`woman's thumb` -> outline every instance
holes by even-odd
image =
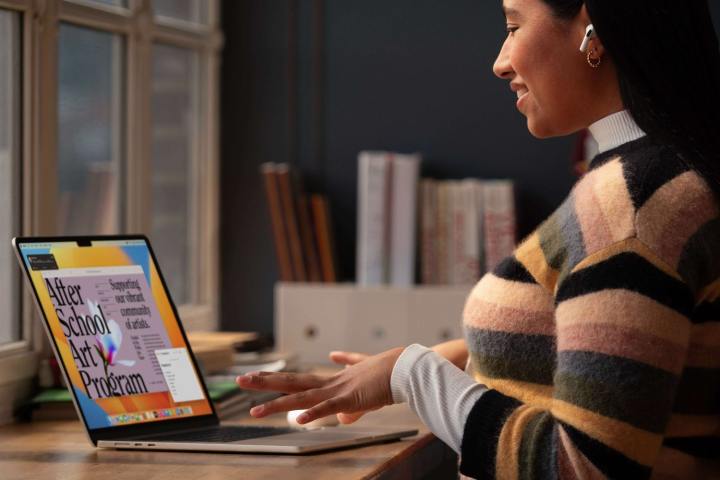
[[[362,361],[366,359],[367,355],[361,353],[340,351],[333,351],[328,355],[333,362],[344,365],[353,365]]]

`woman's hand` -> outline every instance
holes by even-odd
[[[432,347],[434,351],[446,358],[459,368],[464,371],[468,356],[468,351],[464,339],[456,339],[439,344]],[[335,363],[347,366],[355,365],[371,357],[371,356],[363,353],[339,351],[334,351],[329,354],[330,359]],[[337,414],[338,421],[343,424],[349,424],[353,423],[363,416],[368,411],[360,411],[352,413],[344,412]],[[376,410],[382,407],[378,407],[371,410]]]
[[[393,403],[390,382],[393,367],[404,348],[397,348],[369,357],[329,377],[306,374],[255,372],[238,377],[237,382],[240,387],[248,389],[276,391],[289,394],[249,410],[253,417],[259,418],[275,413],[299,409],[307,410],[296,419],[299,424],[304,424],[319,418],[338,413],[357,413],[379,408]]]
[[[362,353],[339,351],[334,351],[329,354],[330,359],[334,362],[348,367],[356,364],[371,357],[370,355]],[[342,412],[337,414],[338,421],[342,424],[352,424],[362,417],[368,411],[361,411],[352,413]],[[378,410],[376,408],[372,410]]]

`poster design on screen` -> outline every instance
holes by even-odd
[[[92,269],[67,269],[43,272],[42,276],[88,398],[93,400],[128,395],[134,395],[169,391],[154,351],[171,346],[142,268],[138,266],[123,266]]]

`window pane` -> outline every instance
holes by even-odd
[[[177,304],[192,303],[190,291],[191,267],[191,258],[195,253],[192,247],[193,231],[193,205],[196,205],[193,187],[196,183],[194,165],[197,118],[197,53],[186,49],[161,45],[155,45],[153,52],[153,90],[152,109],[153,113],[152,218],[152,239],[170,289]]]
[[[201,24],[207,24],[209,15],[208,10],[210,2],[206,0],[154,0],[153,5],[155,14],[159,17],[164,17],[172,19]]]
[[[19,312],[19,297],[18,288],[19,274],[9,241],[11,237],[17,235],[20,206],[19,196],[20,190],[19,163],[19,136],[20,114],[19,107],[20,51],[19,14],[0,10],[0,245],[0,302],[4,313],[0,318],[0,344],[16,341],[21,338],[21,320]]]
[[[127,8],[127,0],[92,0],[92,1],[103,4],[121,7]]]
[[[122,39],[117,35],[64,24],[60,26],[59,41],[59,143],[58,174],[58,226],[60,234],[92,234],[115,233],[120,229],[120,210],[119,193],[121,157],[121,125],[123,100],[122,83]]]
[[[117,7],[128,8],[128,0],[67,0],[69,1],[79,3],[95,3],[112,6]]]

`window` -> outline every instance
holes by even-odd
[[[153,147],[152,202],[153,207],[151,235],[168,284],[176,301],[184,305],[191,297],[190,279],[194,277],[190,264],[191,252],[197,248],[194,241],[198,226],[196,215],[197,198],[191,179],[197,170],[196,159],[198,115],[197,107],[198,63],[197,53],[187,49],[158,44],[153,47],[153,81],[152,114]]]
[[[217,75],[222,38],[218,29],[218,0],[0,0],[0,245],[0,302],[6,314],[0,317],[0,391],[18,395],[36,372],[37,352],[43,349],[44,336],[29,292],[21,286],[21,276],[8,240],[15,235],[146,233],[153,240],[164,272],[186,327],[209,329],[216,327],[218,266],[217,251]],[[13,391],[8,385],[25,382]]]
[[[161,22],[170,22],[175,21],[186,22],[192,24],[203,24],[207,23],[209,11],[208,13],[209,3],[203,0],[155,0],[154,7],[157,20]]]
[[[200,121],[217,115],[207,86],[216,84],[212,67],[218,54],[216,2],[203,0],[149,0],[145,1],[97,0],[56,0],[58,6],[57,77],[57,145],[55,199],[55,232],[61,234],[107,234],[125,232],[143,232],[150,237],[172,295],[181,310],[184,322],[191,328],[212,328],[216,325],[217,293],[208,287],[217,273],[213,241],[205,232],[213,232],[218,212],[211,210],[216,186],[212,187],[217,160],[213,143],[215,122]],[[134,28],[149,27],[143,36],[133,35]]]
[[[126,8],[127,6],[127,0],[90,0],[88,1],[99,3],[97,4],[102,4]]]
[[[122,41],[119,35],[75,26],[71,24],[61,24],[59,31],[58,116],[57,233],[68,235],[99,234],[111,234],[120,232],[120,189],[122,129],[122,107],[125,103],[122,86],[123,72]]]
[[[0,320],[0,345],[7,344],[20,340],[22,332],[19,310],[19,290],[18,286],[19,274],[9,241],[11,237],[17,235],[20,205],[19,139],[20,113],[19,109],[20,59],[20,40],[19,15],[13,12],[0,10],[0,237],[2,245],[0,249],[0,303],[3,307],[3,311],[12,314]]]

